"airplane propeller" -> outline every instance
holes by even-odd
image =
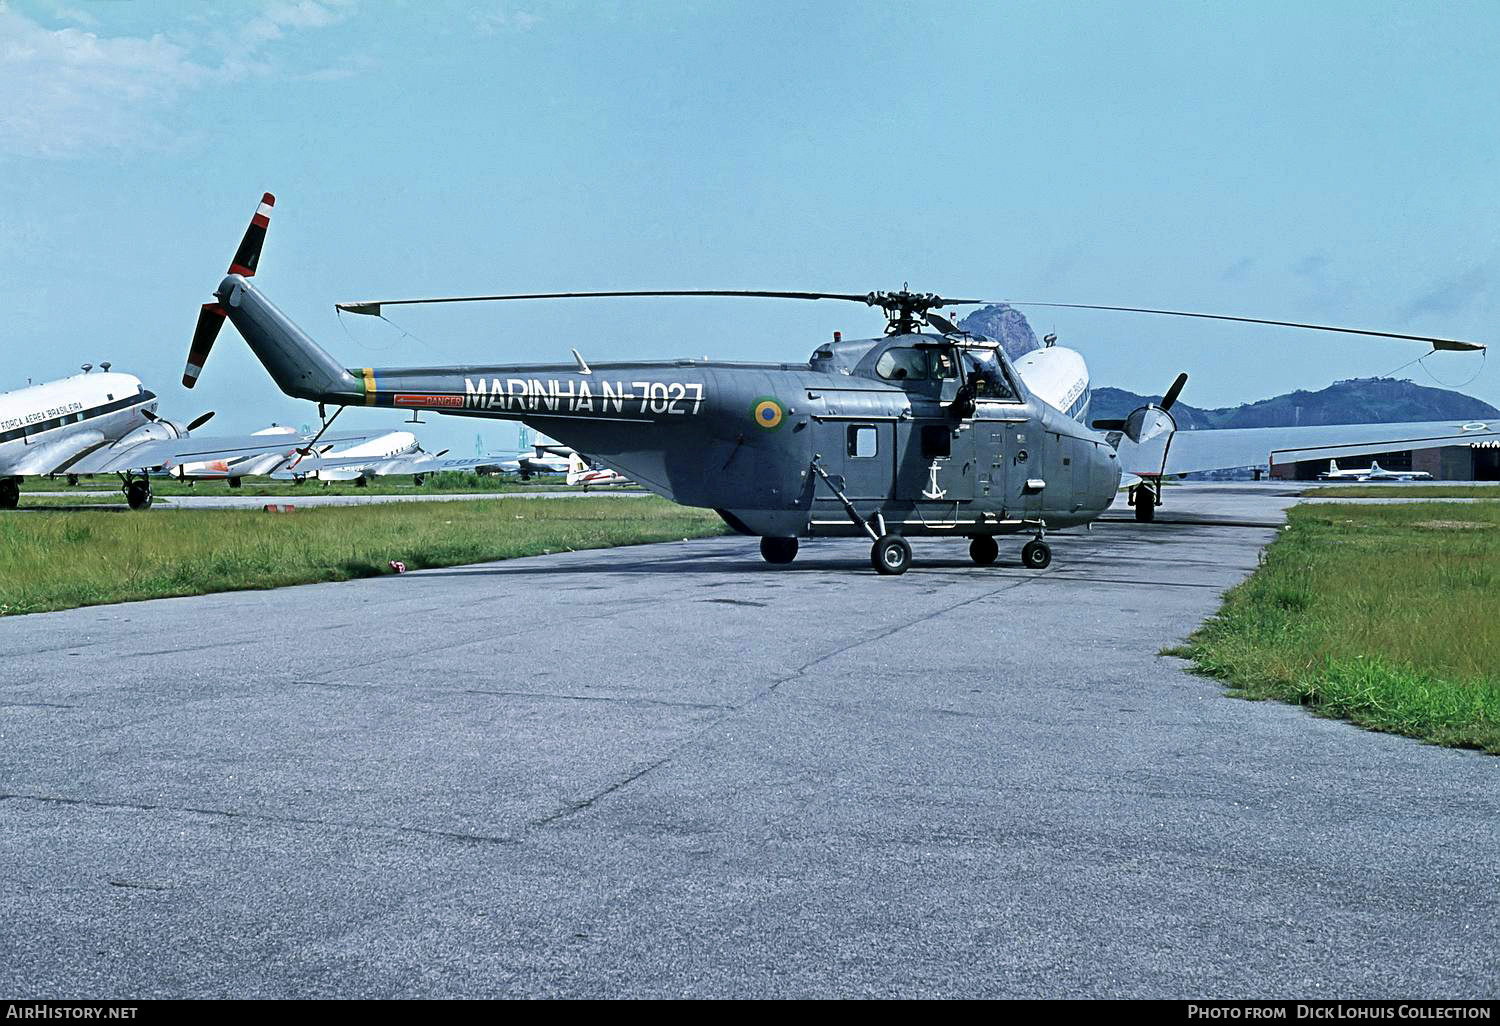
[[[1177,376],[1156,408],[1168,413],[1177,400],[1188,379],[1188,375],[1184,371]],[[1126,429],[1127,419],[1097,419],[1091,422],[1091,426],[1096,430],[1107,431],[1122,431]]]
[[[1176,401],[1188,379],[1188,375],[1182,371],[1176,378],[1165,395],[1159,407],[1161,410],[1169,411]]]
[[[208,421],[215,416],[215,411],[209,410],[188,423],[186,427],[182,429],[182,434],[186,435]],[[166,421],[151,411],[142,409],[140,413],[149,421],[153,423],[165,423],[175,427],[170,421]]]

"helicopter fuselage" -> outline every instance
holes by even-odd
[[[228,314],[286,392],[322,402],[521,421],[678,503],[714,509],[737,531],[768,537],[867,535],[876,521],[895,534],[994,535],[1074,526],[1094,520],[1113,500],[1121,477],[1117,455],[1106,439],[1030,392],[995,342],[912,332],[822,345],[804,365],[690,361],[342,369],[308,339],[247,280],[231,274],[218,290]]]

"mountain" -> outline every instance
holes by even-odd
[[[1180,429],[1199,429],[1486,419],[1500,417],[1500,410],[1484,402],[1453,391],[1420,385],[1407,380],[1387,378],[1365,378],[1340,381],[1316,392],[1302,390],[1234,407],[1205,410],[1179,401],[1171,410]],[[1093,389],[1089,419],[1120,419],[1147,402],[1160,402],[1161,396],[1144,396],[1117,388],[1103,387]]]
[[[1234,407],[1204,409],[1179,401],[1171,410],[1180,430],[1227,428],[1484,419],[1500,417],[1500,409],[1459,393],[1390,377],[1343,380],[1317,392],[1298,391]],[[1006,304],[996,304],[977,309],[960,322],[961,329],[1000,341],[1011,361],[1042,346],[1023,313]],[[1112,387],[1094,387],[1088,419],[1122,419],[1148,402],[1160,403],[1162,396],[1145,396]],[[1191,395],[1191,379],[1186,391]]]
[[[1013,361],[1025,354],[1042,346],[1023,314],[1007,304],[996,304],[983,307],[969,314],[959,322],[959,327],[968,332],[1000,341],[1008,358]]]

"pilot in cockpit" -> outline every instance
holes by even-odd
[[[998,354],[994,351],[970,350],[966,353],[973,365],[970,376],[974,383],[976,398],[1005,401],[1017,398],[1002,368]]]

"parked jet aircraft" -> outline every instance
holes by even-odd
[[[1330,470],[1317,475],[1320,480],[1345,480],[1360,481],[1383,480],[1407,481],[1414,480],[1431,480],[1431,474],[1423,471],[1391,471],[1380,467],[1377,461],[1373,460],[1368,468],[1360,469],[1340,469],[1336,459],[1330,461]]]
[[[533,476],[544,474],[566,474],[569,470],[569,460],[575,453],[570,446],[562,445],[544,435],[534,438],[531,453],[522,452],[510,459],[502,460],[498,465],[501,472],[517,474],[522,480],[528,480]]]
[[[630,485],[636,484],[631,479],[616,471],[606,468],[590,466],[575,452],[568,460],[568,471],[565,483],[570,486],[581,486],[585,492],[592,487]]]
[[[589,365],[575,349],[573,364],[347,369],[303,333],[244,274],[230,273],[200,315],[183,383],[195,380],[225,318],[231,320],[284,393],[325,403],[428,410],[452,415],[520,420],[563,440],[668,499],[716,510],[736,531],[761,536],[762,556],[775,564],[795,559],[798,537],[863,535],[872,540],[871,562],[881,574],[903,574],[912,558],[905,534],[968,536],[973,561],[987,565],[998,556],[997,534],[1032,534],[1021,562],[1039,570],[1051,561],[1044,531],[1092,522],[1113,502],[1123,469],[1140,478],[1136,495],[1153,510],[1182,438],[1233,432],[1176,432],[1169,410],[1186,377],[1181,375],[1160,406],[1148,405],[1101,434],[1084,426],[1089,381],[1082,355],[1053,345],[1012,366],[998,342],[963,332],[937,310],[976,302],[907,291],[848,294],[711,290],[510,295],[340,304],[345,312],[373,314],[393,303],[660,295],[730,296],[853,301],[880,308],[888,318],[885,337],[822,344],[806,364],[715,363],[695,360]],[[1445,349],[1483,349],[1464,341],[1333,328],[1338,331],[1419,340]],[[1193,313],[1188,316],[1312,328],[1323,326]],[[1262,453],[1276,445],[1265,435],[1253,443]],[[1212,465],[1249,466],[1255,458]],[[1348,442],[1324,435],[1321,445]]]

